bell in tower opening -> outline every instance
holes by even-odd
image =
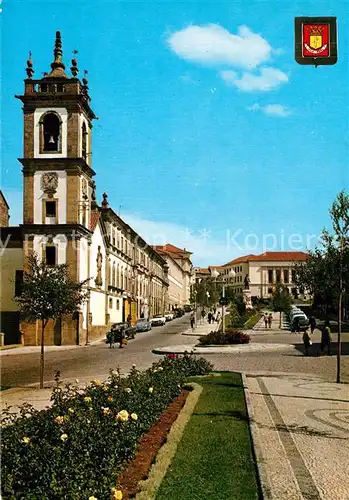
[[[61,125],[59,117],[54,112],[45,114],[42,121],[43,135],[43,151],[48,152],[60,152],[60,131]]]

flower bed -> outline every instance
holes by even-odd
[[[160,415],[181,392],[183,384],[188,376],[207,374],[213,367],[204,359],[196,359],[189,355],[179,358],[166,358],[142,373],[133,367],[128,377],[121,377],[118,370],[112,371],[104,384],[97,380],[82,389],[76,385],[69,384],[62,388],[58,386],[52,393],[52,408],[39,412],[29,405],[22,405],[20,417],[5,411],[1,422],[6,425],[2,432],[2,499],[16,498],[29,499],[39,498],[79,500],[83,499],[98,500],[123,498],[115,479],[127,462],[134,456],[139,438],[155,423]]]
[[[199,343],[204,346],[221,345],[246,344],[250,342],[250,336],[245,333],[238,330],[228,330],[225,332],[217,331],[213,331],[206,335],[199,338]]]

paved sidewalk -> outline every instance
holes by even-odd
[[[20,347],[16,346],[7,346],[9,347],[0,351],[0,357],[9,355],[28,354],[35,352],[40,353],[41,349],[41,346],[24,346]],[[49,345],[50,346],[45,345],[45,352],[49,352],[60,351],[75,349],[81,349],[100,342],[104,340],[105,337],[101,337],[101,339],[93,341],[88,345],[63,345],[59,346]]]
[[[282,326],[280,330],[280,319],[279,312],[275,312],[265,309],[263,311],[263,315],[253,328],[252,332],[260,334],[263,333],[269,334],[274,333],[279,333],[283,332],[288,329],[285,322],[285,316],[286,315],[282,314]],[[266,328],[264,321],[264,313],[271,313],[273,317],[271,328]]]
[[[329,383],[319,378],[285,374],[251,374],[244,376],[246,398],[251,426],[253,442],[265,500],[349,500],[349,400],[349,385]]]

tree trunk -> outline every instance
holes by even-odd
[[[343,279],[343,265],[344,243],[344,239],[343,237],[341,242],[340,259],[339,282],[339,290],[338,313],[338,335],[337,342],[338,346],[337,359],[337,373],[336,382],[339,383],[341,382],[341,341],[342,319],[342,311]]]
[[[279,324],[279,329],[283,328],[282,327],[282,311],[280,311]]]
[[[45,321],[43,318],[41,321],[41,345],[40,364],[40,389],[43,389],[44,371],[44,339]]]

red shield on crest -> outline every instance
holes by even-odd
[[[336,63],[338,58],[337,41],[337,17],[295,17],[295,58],[296,62],[302,65],[313,65],[316,67],[320,65],[332,65]]]
[[[302,37],[302,53],[303,57],[329,57],[330,55],[329,43],[330,37],[330,28],[329,24],[303,24]]]

